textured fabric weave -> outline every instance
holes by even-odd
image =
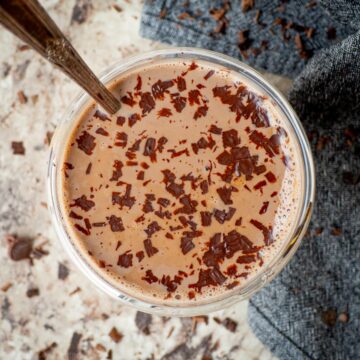
[[[232,1],[225,16],[229,23],[225,34],[210,35],[217,24],[208,10],[222,6],[222,1],[190,1],[185,9],[182,0],[156,0],[145,4],[143,14],[141,31],[144,36],[174,45],[193,46],[211,49],[239,58],[257,68],[295,78],[289,97],[307,132],[314,152],[317,180],[317,197],[310,229],[297,253],[279,276],[250,300],[249,323],[256,335],[279,359],[360,359],[360,144],[360,2],[355,0],[323,0],[314,7],[304,6],[310,2],[294,1],[284,2],[257,0],[253,9],[243,14],[238,1]],[[314,56],[308,62],[300,57],[293,40],[284,41],[280,26],[271,26],[279,17],[316,30],[310,39],[300,32],[305,48],[313,50]],[[260,47],[263,40],[268,40],[268,49],[262,49],[261,53],[244,58],[237,46],[239,30],[248,30],[252,41],[251,47]],[[258,8],[262,10],[261,27],[253,21]],[[329,39],[328,28],[336,27],[336,40]],[[289,29],[292,40],[299,31]],[[182,15],[186,11],[191,17]]]

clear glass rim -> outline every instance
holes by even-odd
[[[61,147],[66,139],[61,135],[65,125],[70,122],[71,124],[90,99],[89,95],[82,90],[74,99],[61,119],[56,130],[51,144],[47,178],[48,201],[51,218],[58,237],[69,256],[91,282],[110,296],[117,299],[142,311],[165,316],[193,316],[207,313],[222,309],[249,297],[269,282],[289,261],[299,246],[309,223],[313,207],[315,195],[315,175],[313,158],[308,140],[302,125],[295,112],[284,96],[270,84],[255,70],[238,60],[222,54],[207,50],[195,48],[172,48],[143,53],[120,61],[110,66],[100,75],[100,79],[107,85],[116,80],[122,72],[126,71],[136,66],[167,58],[180,58],[199,59],[229,67],[247,77],[267,93],[276,102],[280,109],[287,117],[288,122],[295,134],[301,152],[304,172],[303,177],[303,193],[302,202],[294,230],[276,257],[246,284],[233,293],[229,294],[225,297],[205,304],[195,304],[190,306],[178,307],[162,304],[152,304],[130,296],[116,288],[97,272],[78,251],[66,229],[62,216],[58,199],[57,182],[58,163],[61,152]]]

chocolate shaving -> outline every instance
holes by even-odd
[[[158,113],[158,117],[168,117],[172,116],[172,114],[171,109],[167,108],[163,108],[159,110]]]
[[[245,236],[239,233],[235,230],[230,231],[227,235],[224,235],[225,253],[227,258],[231,258],[237,251],[243,250],[247,250],[251,249],[253,245],[251,241]]]
[[[147,229],[144,230],[146,234],[147,234],[149,238],[155,233],[161,230],[162,229],[159,225],[157,221],[153,221],[148,225]]]
[[[126,118],[122,116],[118,116],[117,119],[116,123],[118,124],[116,125],[123,126],[126,120]]]
[[[125,230],[121,217],[116,217],[115,215],[111,215],[109,219],[109,224],[112,232],[121,232]]]
[[[6,240],[8,244],[8,252],[10,259],[14,261],[18,261],[31,258],[30,257],[30,255],[32,251],[32,240],[27,238],[19,238],[18,236],[8,234],[10,235],[6,235]]]
[[[137,121],[140,121],[141,119],[140,115],[136,113],[133,114],[128,117],[128,121],[129,127],[133,127]]]
[[[83,195],[79,198],[75,199],[73,204],[69,205],[72,207],[79,207],[83,210],[87,212],[88,211],[93,207],[95,206],[95,202],[91,201],[93,200],[88,200],[86,196],[84,195]]]
[[[172,103],[174,107],[177,112],[181,113],[182,111],[185,107],[187,102],[187,98],[183,97],[181,97],[179,93],[174,93],[176,94],[171,94],[171,103]]]
[[[274,240],[272,234],[271,227],[267,227],[260,222],[254,219],[252,219],[251,218],[250,223],[257,228],[262,231],[264,237],[264,241],[265,245],[270,245]]]
[[[152,244],[152,243],[151,239],[146,239],[145,241],[144,239],[144,244],[145,250],[149,258],[156,254],[159,250],[155,247]]]
[[[92,155],[94,149],[96,145],[95,138],[95,137],[90,134],[86,131],[83,131],[81,136],[77,139],[76,138],[77,145],[78,143],[78,148],[88,155]]]
[[[150,284],[158,282],[160,280],[153,274],[152,270],[147,270],[146,272],[146,276],[141,278],[143,279],[141,280],[143,280],[149,283]]]
[[[152,94],[155,99],[164,100],[164,94],[167,90],[168,89],[174,85],[174,82],[171,80],[164,81],[158,80],[154,85],[153,83],[151,90],[152,90]]]
[[[181,238],[181,242],[180,246],[183,254],[185,255],[192,250],[195,246],[193,242],[193,239],[202,235],[202,232],[200,231],[185,231],[184,230],[183,235]]]
[[[125,268],[128,268],[132,266],[132,263],[133,255],[129,253],[131,251],[128,251],[120,255],[119,256],[117,264],[118,265]]]
[[[209,226],[211,225],[212,215],[210,212],[206,211],[202,211],[200,212],[201,218],[201,222],[202,226]]]
[[[145,256],[144,251],[139,251],[136,253],[136,257],[138,258],[139,263],[142,261]]]
[[[193,118],[196,120],[199,118],[204,117],[207,115],[208,107],[207,105],[205,105],[198,107],[198,108],[194,114]]]
[[[180,76],[176,79],[178,91],[181,92],[185,90],[186,90],[187,86],[186,88],[186,82],[184,78]]]
[[[105,136],[109,136],[109,134],[104,128],[100,127],[96,130],[96,134],[99,134]]]
[[[139,105],[142,110],[142,115],[145,115],[151,112],[155,107],[155,101],[150,92],[146,92],[141,94],[141,99],[139,103]]]
[[[152,162],[155,162],[156,160],[156,155],[155,151],[156,147],[156,139],[149,137],[151,138],[148,138],[145,144],[143,155],[145,156],[149,156]]]
[[[120,205],[121,210],[124,206],[127,206],[130,210],[133,205],[134,205],[135,201],[135,197],[131,197],[130,195],[132,186],[129,184],[127,184],[125,194],[122,196],[121,197],[119,192],[113,192],[112,195],[112,201],[113,205],[116,204]]]
[[[213,124],[212,124],[209,129],[209,133],[210,132],[217,135],[221,135],[222,131],[222,129]]]
[[[122,162],[118,160],[114,160],[112,178],[111,176],[110,181],[118,181],[122,175],[123,162],[122,164]]]
[[[129,95],[123,95],[125,96],[121,97],[121,102],[131,107],[133,107],[136,103],[136,102],[133,98],[133,96],[131,92],[126,93]]]

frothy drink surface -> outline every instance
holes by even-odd
[[[301,197],[301,165],[297,151],[297,145],[280,109],[245,78],[226,69],[202,61],[168,60],[124,73],[113,85],[114,92],[121,98],[122,108],[114,117],[104,114],[92,104],[80,115],[69,138],[63,157],[59,196],[68,231],[80,252],[105,279],[127,294],[150,302],[182,305],[207,302],[222,297],[244,285],[274,258],[293,228]]]

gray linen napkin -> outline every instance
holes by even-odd
[[[240,59],[257,68],[292,77],[296,77],[289,98],[307,131],[315,155],[317,182],[317,198],[310,229],[297,253],[280,275],[250,300],[249,322],[255,334],[280,359],[360,359],[360,135],[360,1],[350,0],[271,1],[267,0],[243,1],[243,5],[250,3],[247,10],[237,1],[198,1],[154,0],[146,3],[143,12],[141,30],[143,36],[174,45],[202,47],[222,52]]]

